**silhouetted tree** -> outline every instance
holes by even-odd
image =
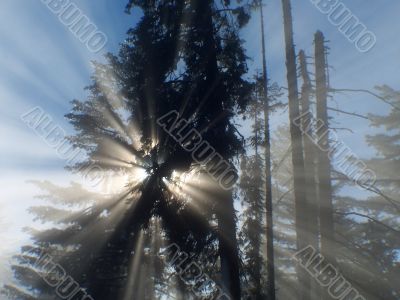
[[[94,166],[109,176],[128,176],[127,190],[118,200],[114,199],[104,211],[109,222],[105,228],[96,223],[99,215],[76,216],[78,231],[59,230],[34,237],[44,243],[49,239],[57,239],[61,245],[71,238],[79,249],[61,260],[62,265],[70,266],[69,271],[95,299],[124,299],[132,296],[149,299],[154,298],[154,291],[149,291],[154,284],[148,284],[136,276],[136,271],[150,268],[136,263],[145,256],[144,246],[152,229],[153,220],[159,220],[167,239],[179,245],[182,251],[189,253],[191,259],[207,257],[210,266],[219,259],[221,275],[214,278],[233,299],[240,299],[239,261],[236,237],[236,219],[232,191],[226,191],[205,174],[204,168],[215,161],[205,156],[200,165],[194,161],[192,155],[157,124],[157,120],[171,111],[179,111],[179,117],[188,120],[188,126],[180,127],[182,123],[171,122],[169,129],[176,130],[195,128],[220,156],[233,166],[233,158],[243,147],[232,119],[235,111],[244,110],[249,99],[250,85],[243,77],[247,72],[246,57],[238,31],[249,19],[248,7],[232,4],[228,1],[172,0],[168,1],[130,1],[127,10],[133,5],[141,9],[143,14],[136,26],[130,30],[117,55],[108,54],[106,64],[95,63],[94,83],[88,88],[90,95],[86,101],[73,100],[73,111],[66,116],[77,131],[69,140],[75,149],[84,149],[88,158],[70,167],[76,172]],[[183,182],[183,176],[201,177],[204,186],[196,186],[193,181]],[[213,166],[215,172],[221,172],[220,166]],[[194,140],[189,140],[189,145],[196,145]],[[186,187],[186,196],[180,195]],[[42,284],[37,290],[46,289]],[[36,291],[32,284],[31,292]],[[86,238],[91,231],[91,238]],[[218,252],[212,250],[218,247]]]

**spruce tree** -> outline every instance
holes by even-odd
[[[267,259],[267,289],[268,299],[275,300],[275,279],[274,244],[273,219],[272,188],[271,152],[270,116],[272,103],[268,86],[268,80],[269,82],[266,58],[266,41],[264,23],[263,4],[261,0],[259,0],[259,6],[261,23],[262,55],[263,78],[264,112],[264,155],[265,171],[264,169],[265,177],[265,197],[266,215]]]
[[[179,117],[188,120],[188,128],[195,128],[220,156],[233,167],[233,159],[243,147],[233,121],[234,111],[244,111],[249,98],[250,84],[242,78],[247,73],[246,57],[238,31],[248,20],[248,7],[232,4],[228,1],[173,0],[161,1],[130,1],[127,10],[134,6],[142,10],[142,17],[135,27],[130,30],[117,55],[108,54],[106,64],[96,63],[92,86],[88,86],[89,96],[85,101],[73,100],[73,111],[66,115],[77,133],[68,139],[75,149],[84,149],[88,158],[69,167],[74,171],[80,171],[94,164],[110,177],[128,176],[127,184],[120,197],[109,201],[101,211],[98,205],[94,205],[96,213],[74,215],[69,221],[74,225],[71,229],[40,233],[32,232],[35,237],[37,251],[44,245],[76,245],[77,250],[61,257],[60,262],[77,281],[96,299],[124,299],[131,296],[153,298],[154,291],[145,290],[156,283],[146,284],[136,273],[151,267],[135,264],[147,255],[142,247],[148,243],[154,221],[159,219],[167,241],[176,244],[193,259],[207,257],[205,268],[219,262],[221,272],[213,272],[214,279],[232,299],[240,299],[239,260],[236,236],[236,213],[234,209],[232,190],[224,190],[205,173],[209,157],[200,165],[194,161],[192,156],[156,122],[172,111],[179,111]],[[43,282],[30,285],[32,292],[48,294]],[[203,180],[203,186],[196,185],[193,180],[197,176]],[[184,182],[183,177],[190,177],[189,182]],[[172,129],[179,130],[176,124],[172,124]],[[103,216],[106,221],[98,222]],[[20,278],[26,284],[27,278]]]

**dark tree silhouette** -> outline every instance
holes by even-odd
[[[234,208],[232,191],[223,189],[204,171],[222,172],[211,156],[201,157],[202,163],[194,160],[191,154],[157,124],[159,119],[172,111],[179,111],[179,117],[188,120],[188,126],[173,122],[170,128],[177,133],[194,127],[222,158],[233,166],[233,158],[243,147],[233,121],[234,111],[243,111],[248,101],[251,85],[242,77],[247,73],[246,58],[238,31],[248,20],[248,6],[239,6],[228,1],[171,0],[167,1],[130,1],[127,10],[133,5],[142,9],[143,16],[136,26],[128,31],[128,36],[117,55],[107,54],[107,64],[96,63],[89,98],[85,101],[73,100],[73,111],[66,115],[77,133],[69,138],[73,147],[86,150],[87,159],[69,167],[75,171],[94,165],[102,169],[104,174],[114,179],[120,176],[128,176],[126,190],[118,199],[110,200],[102,210],[95,204],[96,213],[77,215],[70,219],[74,229],[39,233],[33,232],[37,249],[49,245],[74,246],[78,249],[62,256],[58,262],[96,299],[125,299],[133,296],[152,300],[154,293],[145,282],[137,282],[136,273],[143,268],[135,263],[144,256],[143,248],[155,220],[159,220],[168,240],[175,243],[193,259],[205,253],[209,265],[219,262],[221,272],[213,272],[214,279],[232,299],[240,299],[239,261],[236,234],[236,214]],[[36,282],[39,286],[30,285],[32,292],[47,290],[43,283]],[[185,148],[195,148],[196,140],[188,139]],[[98,221],[104,211],[106,224]],[[201,186],[195,183],[195,177],[200,178]]]

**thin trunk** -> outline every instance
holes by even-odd
[[[272,192],[271,157],[270,131],[269,118],[270,109],[268,93],[268,77],[266,59],[266,52],[263,9],[262,2],[261,0],[260,3],[261,31],[262,33],[262,47],[263,69],[264,97],[265,97],[264,116],[265,162],[265,189],[266,211],[266,226],[267,248],[267,299],[271,300],[275,300],[275,280],[274,257],[274,247],[273,242],[274,238],[273,225],[273,215]]]
[[[257,242],[254,243],[254,252],[257,254],[255,262],[256,264],[256,270],[255,268],[254,273],[255,295],[256,299],[261,299],[262,295],[261,274],[262,265],[261,250],[261,239],[257,239]],[[254,148],[255,154],[255,162],[261,164],[261,160],[258,155],[258,133],[260,126],[258,116],[259,113],[258,108],[259,100],[260,100],[257,90],[255,96],[254,116],[255,138]],[[262,201],[261,192],[256,194],[258,197],[257,202],[256,206],[253,202],[253,213],[260,216],[257,204],[261,202]],[[255,175],[259,177],[261,174],[261,169],[257,167]],[[257,185],[256,188],[261,190],[261,186]],[[259,232],[253,234],[263,234]],[[261,220],[262,218],[256,218]]]
[[[318,126],[317,133],[319,149],[318,152],[318,166],[319,192],[321,239],[321,254],[331,263],[335,265],[334,230],[332,195],[331,176],[331,163],[328,154],[330,148],[329,141],[329,126],[327,108],[327,93],[328,89],[327,76],[327,68],[325,46],[325,40],[322,32],[318,31],[315,35],[315,56],[316,78],[317,118],[324,126]],[[324,298],[329,299],[328,294]]]
[[[295,47],[293,40],[293,29],[291,9],[291,5],[290,0],[282,0],[284,23],[286,54],[287,77],[289,93],[289,104],[290,128],[292,147],[292,158],[294,177],[294,190],[296,213],[296,228],[297,248],[300,250],[307,246],[307,221],[306,216],[308,211],[306,198],[305,187],[304,164],[301,129],[293,122],[299,118],[299,105],[297,75]],[[297,273],[299,284],[299,294],[298,299],[305,300],[310,300],[310,278],[307,272],[299,264],[297,268]]]
[[[312,89],[311,79],[310,78],[307,67],[307,60],[304,51],[300,51],[299,55],[300,69],[303,84],[301,94],[301,115],[304,116],[302,123],[304,154],[306,189],[306,193],[308,204],[308,211],[307,215],[308,225],[308,234],[309,232],[308,240],[309,244],[317,250],[319,249],[319,232],[318,207],[315,159],[318,153],[315,145],[312,140],[314,132],[312,125],[312,114],[310,108],[310,97]],[[318,299],[319,291],[319,286],[314,280],[311,284],[311,299]]]

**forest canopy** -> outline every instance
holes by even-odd
[[[310,8],[344,39],[339,43],[320,21],[313,21],[311,34],[301,30],[308,18],[303,8],[293,1],[229,0],[122,0],[105,6],[128,24],[108,18],[95,22],[79,3],[52,0],[41,3],[66,27],[74,42],[91,53],[103,52],[90,63],[90,75],[80,74],[88,83],[82,92],[73,89],[73,98],[62,102],[63,124],[45,106],[35,105],[28,111],[21,112],[20,122],[62,159],[62,173],[74,176],[72,181],[59,183],[56,176],[29,180],[28,185],[36,191],[33,199],[24,210],[29,216],[22,231],[28,238],[18,245],[10,258],[0,256],[2,262],[8,260],[9,279],[0,278],[1,299],[138,300],[190,299],[273,300],[277,299],[324,300],[400,299],[400,111],[400,87],[378,82],[366,88],[357,87],[357,80],[347,80],[344,63],[336,65],[338,52],[354,51],[360,61],[345,60],[349,68],[365,63],[378,41],[372,27],[365,25],[356,13],[339,1],[311,1]],[[117,32],[123,24],[123,35],[103,33],[100,24],[111,26]],[[66,80],[68,75],[60,73],[58,80]]]

